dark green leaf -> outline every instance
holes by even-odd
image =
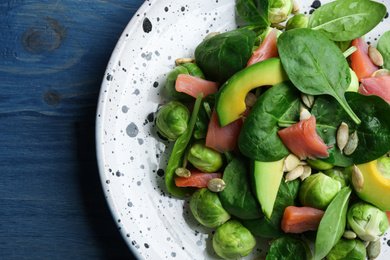
[[[387,31],[381,36],[377,44],[377,48],[380,53],[382,54],[384,62],[382,68],[389,70],[390,70],[390,31]]]
[[[336,41],[346,41],[355,39],[364,35],[373,29],[384,17],[386,13],[386,9],[385,5],[374,1],[366,0],[342,0],[338,1],[334,1],[323,5],[311,14],[308,27],[321,32],[330,39]]]
[[[296,180],[288,182],[286,183],[284,177],[281,181],[279,189],[276,200],[274,206],[273,212],[269,220],[265,215],[259,219],[247,220],[241,220],[242,224],[250,230],[253,234],[264,237],[269,238],[277,238],[283,236],[285,233],[281,229],[281,221],[283,217],[284,211],[287,206],[295,206],[299,188],[300,184],[300,180]]]
[[[331,41],[319,32],[304,28],[299,28],[285,32],[279,36],[277,43],[278,49],[281,61],[288,76],[295,86],[303,93],[314,95],[330,95],[334,97],[353,119],[356,123],[360,123],[359,119],[350,108],[344,97],[345,90],[349,87],[351,80],[351,76],[348,63],[340,49]]]
[[[269,11],[269,1],[267,0],[238,0],[236,4],[236,9],[238,14],[242,19],[251,24],[254,25],[258,26],[265,27],[269,26],[271,24],[268,19]]]
[[[176,176],[175,171],[177,168],[182,167],[186,149],[191,139],[195,125],[198,112],[202,101],[203,93],[200,93],[197,97],[195,103],[189,123],[187,128],[183,134],[177,139],[174,146],[167,166],[165,180],[168,191],[173,195],[179,197],[186,197],[192,194],[196,190],[193,188],[187,188],[177,187],[175,183],[174,178]]]
[[[215,101],[215,96],[214,94],[210,94],[202,100],[202,103],[200,107],[196,121],[196,127],[194,133],[195,140],[196,139],[202,139],[206,138],[207,134],[208,127],[210,120],[211,115],[209,115],[209,113],[208,109],[211,109],[211,112],[214,107]]]
[[[308,246],[301,240],[290,237],[285,236],[277,239],[272,243],[270,250],[265,260],[273,260],[277,259],[290,260],[309,260],[312,258],[310,250]]]
[[[258,218],[263,215],[259,204],[256,198],[252,195],[251,188],[248,173],[248,160],[244,159],[245,158],[235,157],[227,166],[224,171],[223,175],[223,179],[226,184],[225,189],[221,192],[219,194],[221,202],[226,211],[235,216],[241,219],[253,219]]]
[[[201,42],[197,47],[195,51],[195,58],[198,65],[210,80],[216,81],[221,84],[223,83],[234,74],[244,68],[252,54],[252,48],[254,44],[256,35],[252,30],[246,28],[242,28],[216,35]]]
[[[353,92],[346,92],[346,98],[350,106],[361,120],[361,124],[358,125],[352,121],[338,103],[332,98],[328,96],[322,96],[317,98],[312,108],[311,113],[315,115],[317,122],[316,128],[319,135],[322,139],[330,148],[328,149],[329,157],[323,160],[334,165],[343,167],[350,166],[354,164],[362,164],[376,159],[387,153],[390,149],[390,105],[381,98],[375,95],[367,96]],[[338,128],[343,121],[349,126],[350,133],[357,131],[358,137],[358,145],[356,150],[349,156],[343,155],[339,150],[336,143],[336,135]]]
[[[254,160],[261,161],[277,161],[288,155],[290,152],[284,145],[276,132],[281,129],[278,125],[279,120],[288,121],[298,121],[300,108],[304,106],[301,100],[299,91],[289,82],[283,82],[272,87],[259,97],[245,121],[241,130],[238,143],[241,151],[244,155]]]
[[[327,208],[318,228],[317,235],[315,243],[315,253],[314,260],[319,260],[325,257],[342,236],[344,232],[346,224],[346,218],[348,207],[349,200],[351,192],[352,191],[350,187],[344,187],[336,196],[332,201]]]

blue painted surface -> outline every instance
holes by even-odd
[[[0,204],[0,259],[134,259],[119,233],[103,195],[96,164],[94,136],[94,124],[97,99],[105,68],[115,45],[123,30],[143,0],[57,0],[0,0]]]

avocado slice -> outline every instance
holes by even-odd
[[[227,81],[223,84],[216,97],[216,103],[215,108],[217,113],[220,126],[224,126],[240,118],[246,107],[245,102],[245,98],[249,91],[258,87],[266,85],[275,85],[289,79],[283,68],[279,58],[272,58],[254,64],[243,69],[235,74]]]
[[[283,177],[283,170],[284,158],[277,161],[270,162],[252,161],[253,175],[253,179],[255,194],[261,206],[263,212],[267,218],[271,217],[273,211],[274,205],[279,188],[281,180]]]
[[[389,197],[390,191],[390,179],[385,177],[387,173],[382,173],[378,168],[378,159],[370,162],[358,165],[357,166],[360,170],[363,176],[364,181],[363,188],[359,191],[355,190],[355,191],[359,198],[372,204],[376,206],[385,211],[390,211],[390,201]],[[347,167],[346,171],[351,178],[352,175],[352,167]]]

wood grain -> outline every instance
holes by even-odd
[[[82,1],[70,0],[54,1],[0,0],[0,164],[0,259],[134,259],[120,235],[108,209],[101,187],[96,163],[94,137],[94,123],[97,99],[105,68],[115,45],[123,30],[143,1],[139,0]]]

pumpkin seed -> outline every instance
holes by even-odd
[[[194,63],[195,61],[195,59],[193,58],[179,58],[175,60],[175,64],[178,66],[188,63]]]
[[[175,172],[177,176],[182,177],[189,178],[191,176],[191,172],[189,170],[185,168],[180,167],[176,169]]]
[[[299,164],[301,162],[299,158],[295,155],[293,154],[289,154],[284,161],[283,170],[285,172],[289,172],[296,168]]]
[[[358,145],[358,138],[357,131],[355,131],[349,136],[348,141],[344,149],[344,154],[347,155],[351,155],[356,149]]]
[[[208,39],[216,35],[220,34],[220,32],[212,32],[207,35],[206,36],[204,39]]]
[[[370,44],[368,50],[368,54],[370,58],[370,59],[374,64],[378,66],[382,66],[383,64],[383,58],[380,52],[374,47]]]
[[[253,107],[253,106],[255,103],[257,99],[256,95],[251,92],[250,92],[246,95],[245,100],[245,105],[248,107]]]
[[[273,27],[279,30],[284,30],[285,28],[285,26],[279,23],[273,23],[272,22],[271,27]]]
[[[367,248],[369,246],[370,242],[371,241],[367,241],[361,240],[365,248]]]
[[[313,95],[306,94],[301,92],[301,98],[303,103],[309,108],[311,108],[313,106],[314,102],[315,99]]]
[[[301,106],[300,113],[300,120],[305,120],[310,118],[311,116],[310,112],[306,109],[302,107]]]
[[[299,14],[300,11],[299,6],[297,0],[293,0],[292,13],[295,14]]]
[[[349,128],[347,124],[343,122],[342,122],[339,127],[337,133],[337,138],[336,136],[337,142],[337,146],[339,147],[340,151],[341,152],[342,152],[344,148],[347,144],[349,137]]]
[[[380,69],[376,71],[371,75],[371,77],[375,77],[386,76],[390,75],[390,71],[386,69]]]
[[[368,245],[366,251],[367,249],[367,256],[369,260],[374,259],[378,257],[380,253],[381,249],[381,244],[380,239],[375,240],[377,241],[371,241]]]
[[[304,168],[302,175],[301,174],[300,178],[302,181],[311,175],[312,169],[310,166],[306,165],[307,166],[303,166],[303,170]]]
[[[357,192],[361,192],[364,186],[364,178],[362,173],[359,168],[355,165],[354,164],[352,171],[352,184]]]
[[[226,186],[225,182],[220,178],[214,178],[209,181],[208,180],[207,186],[210,191],[217,192],[221,192]]]
[[[355,239],[357,237],[356,233],[351,230],[345,230],[343,234],[343,237],[347,239]]]
[[[287,182],[292,181],[300,177],[304,172],[304,167],[302,166],[297,166],[296,168],[291,171],[288,172],[285,177],[285,182]]]

